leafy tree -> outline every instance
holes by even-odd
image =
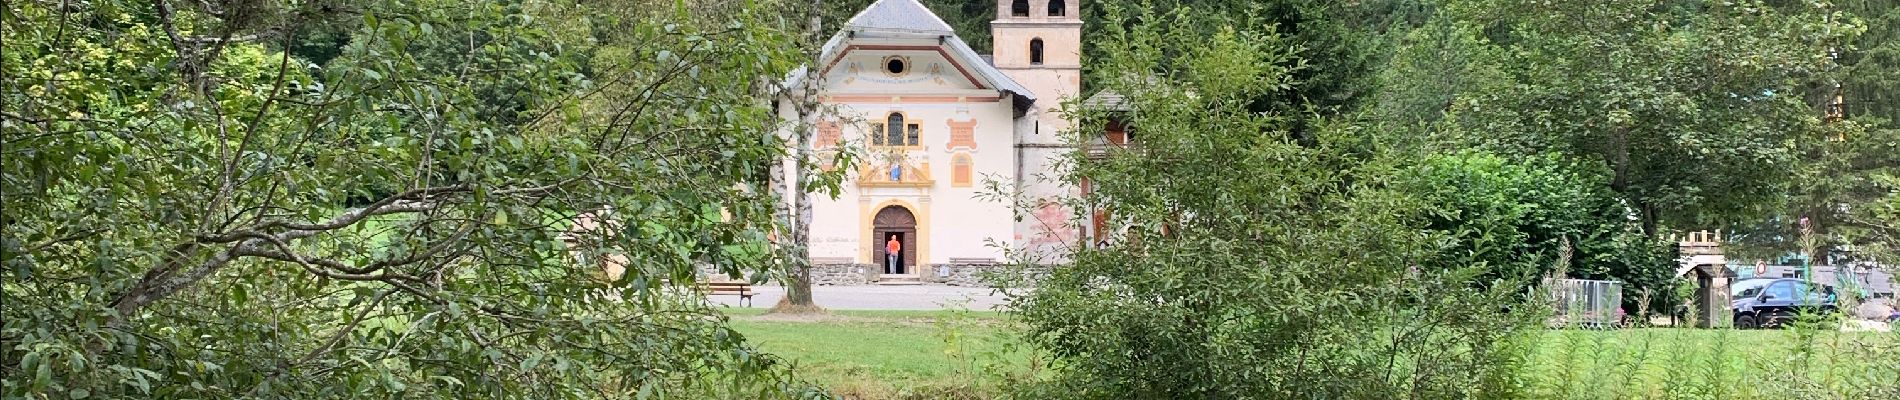
[[[1470,252],[1450,268],[1411,271],[1420,263],[1442,259],[1447,236],[1425,230],[1428,203],[1407,192],[1399,179],[1407,158],[1391,153],[1370,131],[1347,121],[1325,120],[1305,144],[1291,135],[1293,116],[1250,109],[1260,95],[1293,87],[1298,45],[1289,38],[1217,26],[1209,36],[1180,12],[1157,14],[1146,7],[1105,5],[1099,53],[1088,71],[1099,85],[1126,96],[1125,111],[1070,104],[1081,127],[1098,126],[1119,117],[1141,133],[1137,144],[1074,154],[1062,171],[1069,180],[1089,179],[1091,191],[1073,200],[1075,210],[1107,209],[1117,231],[1104,247],[1076,250],[1069,265],[1054,269],[1035,291],[1013,303],[1031,342],[1057,359],[1055,383],[1027,396],[1063,398],[1386,398],[1397,392],[1428,398],[1512,396],[1515,365],[1524,353],[1510,338],[1527,323],[1516,283],[1530,274],[1526,265],[1490,263],[1485,250]],[[1071,139],[1089,144],[1093,133],[1082,127]]]
[[[1424,70],[1418,76],[1452,78],[1411,86],[1425,93],[1400,93],[1390,111],[1402,122],[1443,118],[1460,127],[1460,136],[1433,139],[1447,148],[1479,146],[1501,154],[1558,154],[1601,166],[1611,190],[1633,210],[1645,234],[1656,239],[1666,227],[1700,227],[1751,218],[1769,210],[1788,187],[1796,165],[1796,138],[1821,136],[1820,115],[1801,98],[1802,88],[1828,69],[1827,44],[1852,34],[1850,26],[1831,18],[1821,6],[1804,3],[1784,9],[1753,2],[1653,1],[1578,2],[1450,2],[1441,10],[1433,32],[1410,41],[1402,53],[1416,58],[1394,63]],[[1430,57],[1457,57],[1448,63],[1434,63]]]
[[[1197,30],[1201,36],[1215,35],[1220,27],[1228,27],[1247,34],[1286,36],[1296,47],[1298,65],[1287,65],[1294,79],[1287,87],[1261,93],[1250,106],[1253,110],[1279,112],[1297,120],[1293,135],[1303,135],[1308,129],[1307,106],[1317,110],[1319,115],[1345,115],[1359,110],[1380,86],[1376,73],[1390,55],[1391,37],[1401,37],[1431,14],[1433,7],[1427,2],[1412,0],[1382,0],[1347,2],[1296,0],[1238,2],[1209,0],[1164,0],[1142,3],[1157,15],[1183,14],[1195,20],[1183,28]],[[1085,38],[1099,38],[1121,21],[1110,19],[1104,9],[1115,2],[1090,1],[1082,3]],[[1105,41],[1084,40],[1084,57],[1090,59],[1102,57]],[[1180,55],[1165,53],[1156,55],[1168,66]],[[1091,88],[1098,82],[1085,81]]]
[[[1841,68],[1838,75],[1847,103],[1844,111],[1848,118],[1870,122],[1876,118],[1881,122],[1873,124],[1893,129],[1900,120],[1900,67],[1900,29],[1900,3],[1893,0],[1842,0],[1837,7],[1845,13],[1836,15],[1844,19],[1851,16],[1861,30],[1860,34],[1838,43]]]
[[[700,265],[711,263],[732,274],[768,272],[765,238],[775,227],[764,172],[787,154],[761,90],[799,63],[773,2],[589,2],[578,4],[527,1],[187,2],[7,2],[4,47],[4,157],[0,157],[4,326],[0,331],[4,397],[201,398],[362,397],[485,398],[777,397],[802,393],[776,359],[748,348],[700,298],[668,295],[667,285],[691,284]],[[354,20],[346,40],[306,40],[312,21]],[[602,260],[624,260],[625,274],[602,274]]]
[[[1555,154],[1518,160],[1475,150],[1427,157],[1403,174],[1406,190],[1429,204],[1425,227],[1449,239],[1437,260],[1421,263],[1433,268],[1453,268],[1474,258],[1499,265],[1528,265],[1539,276],[1550,276],[1560,271],[1565,277],[1620,280],[1627,285],[1623,305],[1632,312],[1640,308],[1641,293],[1651,292],[1649,310],[1666,310],[1671,304],[1674,281],[1671,268],[1656,268],[1668,258],[1627,219],[1627,208],[1613,196],[1600,174],[1591,172]]]
[[[1852,23],[1865,32],[1837,43],[1839,67],[1813,83],[1809,102],[1815,106],[1817,114],[1826,115],[1830,104],[1841,101],[1840,118],[1817,135],[1802,137],[1796,142],[1799,156],[1797,179],[1782,207],[1762,219],[1738,221],[1733,227],[1731,253],[1743,258],[1772,259],[1803,250],[1799,221],[1805,218],[1818,238],[1816,262],[1858,262],[1892,258],[1895,220],[1882,217],[1882,207],[1895,190],[1891,180],[1900,166],[1900,123],[1900,110],[1889,101],[1900,87],[1900,46],[1893,40],[1900,37],[1900,14],[1889,0],[1842,1],[1835,17]]]
[[[1804,160],[1807,164],[1802,172],[1803,183],[1797,186],[1797,196],[1790,202],[1806,207],[1795,207],[1796,213],[1784,216],[1784,220],[1798,221],[1802,217],[1810,218],[1810,228],[1826,236],[1820,244],[1819,254],[1839,254],[1844,262],[1857,262],[1891,260],[1900,253],[1900,219],[1894,208],[1900,195],[1900,127],[1868,127],[1851,120],[1842,129],[1840,140],[1815,140],[1817,156]],[[1799,227],[1797,223],[1775,226],[1776,231],[1787,232],[1784,237],[1796,237]],[[1797,249],[1799,244],[1778,240],[1774,248]]]

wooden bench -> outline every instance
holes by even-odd
[[[706,282],[699,284],[699,289],[703,294],[712,295],[731,294],[740,296],[741,305],[750,306],[752,297],[755,293],[752,289],[750,283],[744,282]]]

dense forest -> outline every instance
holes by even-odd
[[[795,276],[797,241],[787,241],[782,159],[799,158],[797,193],[824,196],[843,184],[849,160],[812,158],[781,131],[811,128],[777,116],[769,98],[800,98],[785,82],[846,19],[873,1],[369,0],[22,0],[0,4],[0,261],[2,398],[762,398],[826,396],[781,358],[758,351],[707,302],[666,289],[694,281],[702,265],[763,283]],[[1684,282],[1674,275],[1673,234],[1700,229],[1733,232],[1735,254],[1763,258],[1799,252],[1840,263],[1900,257],[1900,5],[1893,0],[1796,1],[1618,0],[1583,2],[1443,0],[1083,1],[1085,91],[1126,95],[1125,109],[1101,109],[1066,99],[1078,144],[1113,119],[1141,132],[1139,147],[1067,160],[1059,173],[1096,189],[1066,201],[1077,211],[1114,203],[1116,223],[1140,238],[1081,250],[1010,309],[1027,342],[1057,360],[1046,381],[1021,387],[1024,398],[1523,398],[1521,336],[1542,326],[1529,292],[1544,277],[1614,279],[1627,283],[1624,310],[1632,314],[1681,314]],[[995,1],[922,0],[976,49],[987,49]],[[596,269],[601,258],[626,260],[624,273]]]

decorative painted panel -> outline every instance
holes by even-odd
[[[858,169],[859,173],[857,184],[863,187],[928,187],[934,184],[929,173],[929,163],[896,162],[896,163],[861,164]]]
[[[828,120],[821,120],[817,125],[817,131],[816,146],[819,148],[828,148],[837,146],[842,138],[842,130],[834,121]]]
[[[952,156],[952,187],[971,187],[973,179],[973,164],[972,159],[968,153],[958,153]]]
[[[946,144],[946,149],[951,150],[961,149],[974,150],[978,147],[975,138],[975,128],[978,122],[973,119],[966,121],[957,121],[953,120],[947,121],[950,131],[949,140]]]

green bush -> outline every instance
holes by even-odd
[[[1071,260],[1013,305],[1031,343],[1055,359],[1056,378],[1028,389],[1024,397],[1089,398],[1389,398],[1401,393],[1423,398],[1510,398],[1519,394],[1516,372],[1527,350],[1522,334],[1539,308],[1522,303],[1522,286],[1532,274],[1522,263],[1474,252],[1468,263],[1421,270],[1413,266],[1439,259],[1453,236],[1424,228],[1429,203],[1395,180],[1407,161],[1384,152],[1361,128],[1344,121],[1317,126],[1312,137],[1295,138],[1287,116],[1250,111],[1250,100],[1288,85],[1289,72],[1301,64],[1281,37],[1224,31],[1211,37],[1185,38],[1196,21],[1183,15],[1128,14],[1112,5],[1110,20],[1139,20],[1125,27],[1107,26],[1095,81],[1127,97],[1127,110],[1076,109],[1085,128],[1123,117],[1139,132],[1136,146],[1109,149],[1100,157],[1079,155],[1067,164],[1071,180],[1089,179],[1093,188],[1072,207],[1109,210],[1114,228],[1104,247],[1076,250]]]
[[[1482,261],[1498,265],[1524,266],[1544,277],[1561,268],[1565,277],[1622,281],[1625,285],[1624,308],[1633,314],[1640,309],[1666,311],[1672,297],[1665,296],[1676,282],[1668,249],[1673,244],[1650,241],[1627,216],[1634,211],[1618,201],[1600,175],[1555,154],[1515,159],[1480,151],[1469,150],[1450,154],[1428,156],[1402,174],[1404,191],[1413,193],[1428,204],[1424,227],[1449,239],[1435,257],[1421,263],[1429,269],[1452,268]],[[1647,306],[1639,304],[1645,291],[1653,294]]]

